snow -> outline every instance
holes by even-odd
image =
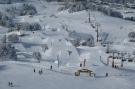
[[[4,89],[8,89],[11,87],[8,87],[7,82],[9,81],[13,81],[14,85],[13,89],[37,89],[35,88],[43,89],[45,88],[50,89],[57,88],[55,89],[63,88],[67,88],[81,89],[85,87],[85,89],[93,88],[96,89],[118,89],[116,88],[123,89],[134,89],[134,85],[132,81],[134,81],[134,79],[130,80],[126,79],[132,76],[133,76],[134,72],[129,75],[127,75],[121,71],[120,73],[120,71],[109,68],[105,68],[101,66],[97,68],[99,72],[96,78],[91,77],[87,77],[87,75],[79,77],[76,77],[72,74],[74,73],[63,74],[62,72],[58,72],[47,70],[45,66],[41,66],[42,65],[41,64],[34,64],[32,65],[28,63],[24,64],[25,63],[7,62],[2,62],[0,65],[1,69],[0,74],[1,74],[0,79],[2,80],[0,83],[1,88]],[[103,77],[105,76],[102,70],[106,71],[109,70],[109,77]],[[41,74],[40,76],[37,72],[42,68],[43,72],[42,76]],[[33,72],[33,68],[37,69],[36,70],[36,73]],[[69,69],[67,67],[65,71]],[[59,69],[58,71],[60,71]],[[98,83],[98,87],[97,85]]]
[[[20,36],[24,34],[23,31],[14,31],[10,32],[6,35],[10,35],[14,34]]]
[[[94,28],[92,28],[88,22],[88,14],[86,11],[82,11],[73,13],[68,13],[68,11],[64,11],[58,12],[58,8],[62,6],[55,2],[46,2],[43,0],[31,0],[33,1],[28,3],[35,5],[37,9],[38,14],[34,16],[19,16],[15,18],[15,21],[22,22],[27,22],[31,23],[35,22],[39,22],[42,26],[42,30],[38,31],[24,31],[25,36],[19,36],[20,42],[18,43],[13,43],[14,46],[17,51],[18,57],[18,61],[0,61],[0,89],[11,89],[9,88],[18,89],[76,89],[130,89],[134,89],[135,75],[134,76],[135,70],[135,62],[130,63],[128,62],[124,62],[124,67],[117,69],[111,67],[112,60],[110,61],[110,65],[106,66],[107,58],[110,54],[106,54],[106,48],[102,47],[101,45],[97,45],[94,47],[80,46],[76,48],[71,42],[66,39],[70,37],[69,32],[75,31],[78,33],[86,34],[94,36],[96,38],[96,33]],[[134,31],[135,26],[134,22],[124,20],[108,16],[96,11],[91,11],[91,18],[94,23],[100,23],[100,32],[105,32],[109,33],[109,40],[113,41],[112,49],[116,49],[119,51],[126,51],[130,52],[134,51],[134,43],[130,43],[127,38],[130,31]],[[79,65],[84,62],[84,59],[86,59],[86,67],[82,67],[87,68],[93,71],[97,75],[94,77],[90,77],[86,74],[81,74],[81,76],[75,76],[74,74],[78,69],[82,69]],[[40,52],[42,56],[41,63],[37,63],[37,60],[32,57],[32,53],[36,51]],[[0,32],[1,36],[7,32],[7,28],[0,27]],[[14,87],[9,87],[8,84],[9,81],[13,81]],[[19,35],[22,33],[14,31],[7,34],[15,34]],[[46,44],[48,48],[45,52],[41,47]],[[115,64],[120,64],[121,60],[117,59],[119,60],[115,60]],[[42,69],[44,74],[39,75],[38,71]],[[52,70],[50,70],[50,65],[54,66]],[[106,73],[109,73],[108,77],[105,77]],[[36,73],[33,72],[34,68],[36,69]],[[69,52],[70,51],[73,53],[69,54]],[[6,29],[2,31],[1,29]],[[99,42],[95,44],[100,44]],[[65,28],[62,27],[65,26]]]

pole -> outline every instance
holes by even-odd
[[[84,59],[84,68],[86,65],[86,59]]]
[[[99,40],[99,24],[97,22],[96,27],[97,38],[97,43]]]
[[[89,24],[91,22],[91,18],[90,11],[89,9]]]
[[[114,69],[114,58],[112,62],[112,66]]]
[[[4,39],[5,37],[4,42],[5,44],[6,42],[6,33]]]
[[[123,60],[121,60],[121,67],[123,67]]]
[[[113,53],[113,60],[114,58],[114,51]]]
[[[59,67],[59,54],[57,57],[58,65],[58,69]]]

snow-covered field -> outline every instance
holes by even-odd
[[[134,89],[135,85],[134,86],[135,78],[135,62],[129,63],[125,62],[123,68],[116,69],[111,67],[111,65],[106,66],[106,62],[108,55],[104,52],[106,52],[106,48],[97,43],[95,47],[91,47],[83,46],[75,47],[68,39],[70,39],[69,34],[73,31],[90,35],[90,34],[95,38],[94,40],[96,43],[96,34],[95,30],[88,22],[88,12],[84,11],[77,12],[69,14],[67,10],[63,11],[58,11],[58,8],[61,7],[60,3],[54,2],[47,2],[43,0],[30,0],[33,2],[27,2],[37,7],[38,14],[31,16],[28,15],[24,16],[17,16],[14,20],[18,22],[26,22],[30,23],[37,22],[41,24],[42,30],[38,31],[23,31],[21,32],[27,35],[20,37],[19,42],[12,45],[17,49],[18,61],[0,61],[0,89],[12,89],[10,88],[17,89]],[[134,43],[128,43],[128,33],[134,30],[135,26],[135,22],[128,21],[113,17],[107,16],[99,12],[95,11],[91,11],[91,18],[92,22],[99,23],[100,25],[100,32],[105,32],[109,33],[109,39],[113,40],[114,44],[113,44],[112,48],[121,51],[125,51],[130,52],[134,51]],[[80,67],[80,63],[86,59],[86,68],[91,70],[96,74],[94,78],[84,74],[80,76],[75,76],[74,74]],[[42,59],[40,63],[37,63],[36,59],[33,58],[32,53],[36,51],[40,52],[42,56]],[[7,34],[8,28],[0,27],[0,35],[6,34],[8,35],[13,33],[11,32]],[[49,49],[43,51],[43,47],[46,43]],[[8,86],[8,82],[13,82],[13,87]],[[42,69],[43,73],[40,75],[38,71]],[[50,70],[50,66],[53,66],[52,70]],[[21,33],[15,32],[13,32],[19,34]],[[37,71],[34,73],[34,69]],[[106,77],[106,73],[109,75]]]
[[[98,72],[96,77],[88,77],[87,75],[79,76],[81,77],[76,77],[73,75],[75,74],[70,71],[73,68],[67,68],[63,69],[64,73],[59,70],[57,71],[51,71],[46,69],[46,65],[22,63],[10,62],[1,62],[0,65],[1,69],[0,74],[0,88],[3,89],[11,89],[9,88],[18,89],[45,89],[43,88],[50,89],[71,89],[69,88],[77,89],[84,89],[82,88],[89,89],[134,89],[134,71],[121,70],[117,70],[103,66],[104,65],[94,65],[98,68],[97,69]],[[14,83],[14,87],[9,87],[8,85],[8,81],[12,81]],[[42,67],[43,73],[44,74],[40,75],[38,73],[38,69],[39,71]],[[109,74],[108,78],[107,76],[106,78],[104,73],[106,70]],[[37,69],[36,70],[36,73],[33,72],[33,68]],[[67,73],[64,72],[66,71]],[[57,70],[56,68],[55,70]],[[70,72],[67,72],[68,71]]]

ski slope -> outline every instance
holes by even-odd
[[[76,47],[72,45],[70,41],[66,39],[71,37],[69,37],[69,32],[75,31],[79,33],[84,33],[93,35],[96,39],[96,33],[94,28],[92,28],[88,22],[88,14],[86,11],[82,11],[73,13],[68,13],[68,11],[64,11],[58,12],[58,8],[62,6],[56,2],[46,2],[43,0],[31,0],[33,1],[28,3],[35,5],[38,11],[38,14],[34,16],[19,16],[15,18],[15,21],[22,22],[30,22],[28,23],[36,22],[40,23],[42,27],[42,31],[35,31],[31,32],[27,31],[22,32],[27,35],[20,37],[20,43],[13,44],[17,50],[18,57],[18,61],[4,61],[0,62],[0,89],[58,89],[134,89],[135,85],[134,86],[135,78],[135,63],[129,64],[125,63],[124,68],[115,69],[110,66],[106,66],[103,62],[106,62],[106,59],[109,55],[105,53],[106,49],[100,45],[96,45],[95,47],[90,47],[82,46]],[[130,31],[134,31],[135,23],[130,21],[123,20],[118,18],[110,17],[96,11],[91,11],[91,19],[93,22],[100,23],[100,31],[109,33],[110,40],[114,41],[115,45],[113,45],[115,50],[116,49],[129,51],[133,51],[132,47],[134,47],[134,43],[129,46],[124,46],[127,42],[127,36]],[[75,76],[74,74],[79,68],[80,70],[79,64],[85,60],[86,59],[86,68],[91,70],[97,75],[94,77],[90,77],[86,74],[81,74],[81,76]],[[42,57],[41,63],[37,63],[37,59],[34,59],[32,55],[35,50],[41,53]],[[41,47],[47,43],[49,49],[45,51]],[[7,33],[7,28],[3,31],[0,26],[0,34]],[[9,81],[13,82],[14,87],[9,87],[8,84]],[[43,74],[38,73],[42,68]],[[58,58],[59,56],[60,66],[58,66]],[[51,65],[53,66],[53,70],[49,70]],[[63,25],[67,27],[67,30],[62,27]],[[73,52],[69,55],[68,51],[72,51]],[[108,77],[105,76],[106,73],[109,73]],[[36,69],[36,73],[34,73],[33,69]],[[52,31],[53,28],[57,31]],[[122,44],[116,44],[120,42]],[[100,55],[102,59],[100,61]],[[15,33],[17,32],[12,32]]]

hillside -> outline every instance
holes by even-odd
[[[134,50],[135,42],[135,22],[107,15],[97,10],[81,10],[77,12],[75,8],[71,8],[61,9],[61,8],[65,7],[65,2],[61,2],[53,1],[48,2],[45,0],[11,0],[12,3],[0,3],[0,89],[46,89],[109,89],[134,89],[135,75],[135,48]],[[80,73],[80,76],[77,76],[78,71],[83,69],[88,71],[84,73]],[[74,12],[68,12],[72,10]],[[69,2],[73,4],[73,2]],[[78,4],[76,8],[79,6]],[[90,77],[90,73],[92,73]]]

